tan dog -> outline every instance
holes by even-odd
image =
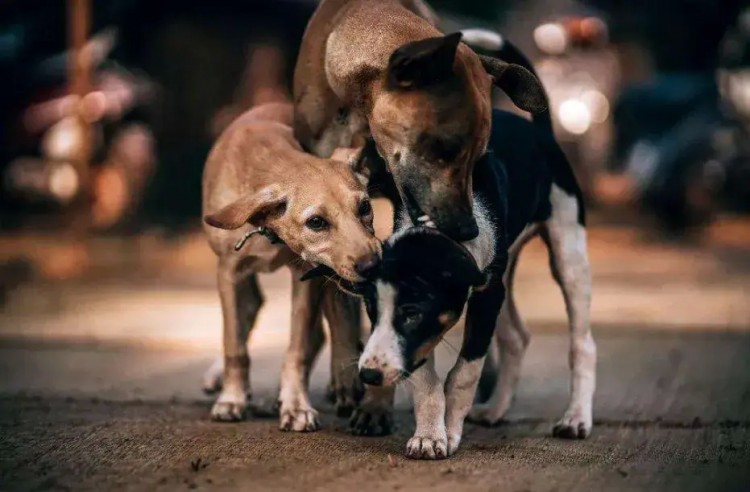
[[[308,24],[302,43],[294,77],[295,135],[305,148],[322,157],[329,156],[336,147],[351,146],[353,141],[371,136],[394,179],[399,194],[413,222],[433,225],[456,240],[463,241],[475,238],[479,232],[472,211],[472,173],[474,162],[486,153],[489,136],[491,112],[491,82],[503,89],[520,108],[533,112],[546,110],[546,97],[539,81],[525,68],[488,57],[480,57],[460,41],[461,33],[444,36],[434,25],[434,13],[420,0],[323,0]]]
[[[336,300],[344,297],[330,285],[323,287],[321,280],[300,282],[303,271],[317,264],[326,265],[346,279],[360,280],[365,271],[376,264],[380,253],[380,244],[373,234],[373,213],[365,189],[348,162],[357,162],[357,151],[345,149],[336,153],[335,157],[344,161],[318,158],[304,153],[292,134],[292,105],[276,103],[260,106],[244,114],[224,131],[209,156],[203,176],[203,211],[207,238],[218,259],[218,285],[223,312],[224,332],[223,388],[212,410],[212,418],[222,421],[236,421],[244,418],[249,390],[249,359],[246,342],[263,301],[256,277],[258,273],[273,271],[285,265],[292,269],[293,285],[291,341],[282,370],[280,393],[280,426],[282,430],[309,431],[318,429],[317,413],[310,404],[307,388],[310,367],[324,340],[321,322],[321,306],[331,326],[332,354],[332,374],[340,411],[345,407],[351,410],[361,390],[351,355],[357,353],[360,332],[347,329],[359,320],[358,315]],[[235,247],[247,232],[257,227],[265,227],[269,237],[277,236],[283,243],[273,244],[261,234],[251,236],[239,250]],[[221,378],[209,371],[205,385],[207,390],[216,390],[222,386]]]

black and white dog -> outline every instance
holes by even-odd
[[[570,404],[554,428],[553,435],[566,438],[585,438],[592,428],[592,400],[595,388],[596,347],[589,326],[591,275],[587,254],[585,217],[581,194],[570,165],[555,139],[548,111],[532,122],[503,111],[494,110],[488,154],[477,163],[473,176],[475,217],[481,233],[476,239],[459,244],[430,226],[429,217],[419,218],[422,225],[414,226],[406,213],[400,214],[396,232],[385,242],[381,267],[367,283],[354,286],[355,293],[363,296],[373,329],[359,361],[360,377],[368,385],[393,385],[407,377],[412,386],[417,430],[406,446],[407,457],[438,460],[454,453],[460,444],[465,417],[487,424],[498,423],[509,407],[519,375],[521,361],[531,338],[518,313],[512,290],[513,278],[521,247],[534,236],[540,235],[548,246],[552,273],[562,290],[567,308],[571,335],[569,361],[572,374]],[[443,385],[435,372],[433,350],[447,331],[456,323],[466,305],[467,312],[463,344],[457,361]],[[490,400],[471,409],[485,362],[485,374],[495,374]],[[486,355],[499,352],[499,361]],[[489,350],[494,338],[498,350]]]
[[[493,128],[489,154],[476,165],[474,176],[474,212],[481,233],[476,239],[459,244],[433,228],[411,225],[404,213],[398,231],[384,244],[382,265],[370,282],[356,286],[357,293],[363,296],[373,329],[359,362],[361,380],[369,385],[392,385],[407,377],[413,390],[417,429],[407,445],[406,454],[414,458],[436,459],[450,456],[459,446],[465,417],[488,424],[497,423],[508,410],[519,375],[521,361],[531,338],[520,317],[513,297],[512,282],[520,250],[533,236],[540,235],[549,247],[551,270],[564,295],[570,326],[571,401],[564,415],[554,427],[554,436],[585,439],[592,427],[592,401],[595,385],[596,347],[589,328],[591,281],[586,245],[585,219],[581,195],[568,162],[554,139],[549,123],[533,123],[497,109],[493,114]],[[456,323],[467,303],[466,324],[460,355],[443,386],[434,370],[433,349],[447,331]],[[487,360],[486,372],[498,374],[488,402],[471,407],[493,335],[501,360]]]

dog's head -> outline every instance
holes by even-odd
[[[241,197],[218,211],[203,218],[207,224],[223,229],[236,229],[247,223],[258,227],[263,226],[272,231],[294,252],[308,262],[325,265],[348,281],[361,281],[379,262],[381,248],[380,243],[374,235],[373,224],[373,211],[363,183],[366,179],[353,168],[360,162],[358,149],[338,149],[332,159],[322,159],[306,155],[300,157],[300,162],[287,168],[294,169],[293,175],[281,176],[272,184]]]
[[[491,80],[506,92],[519,108],[535,112],[546,109],[546,96],[537,78],[523,67],[496,60],[488,63],[465,45],[459,44],[461,33],[409,42],[395,50],[390,57],[382,89],[372,101],[369,122],[371,132],[381,155],[387,163],[414,224],[432,222],[440,229],[458,242],[477,237],[478,231],[472,212],[472,174],[474,162],[485,152],[489,140],[491,116]]]
[[[348,286],[353,292],[363,297],[372,325],[372,333],[359,360],[360,375],[364,383],[375,385],[392,385],[415,370],[425,361],[446,331],[450,329],[460,317],[471,288],[484,283],[484,278],[469,250],[433,228],[415,227],[393,235],[384,245],[382,262],[374,276],[366,282]]]

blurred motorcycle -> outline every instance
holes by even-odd
[[[549,94],[555,131],[566,153],[573,164],[585,195],[593,199],[594,174],[600,170],[606,161],[611,138],[610,102],[618,89],[620,80],[617,60],[609,45],[607,24],[597,16],[572,16],[539,25],[533,32],[534,41],[542,56],[536,63],[537,71]]]
[[[661,74],[649,82],[632,85],[624,90],[615,108],[616,141],[615,153],[625,172],[632,177],[637,198],[669,231],[677,232],[707,224],[722,210],[750,210],[750,81],[750,10],[746,10],[735,29],[729,32],[722,46],[721,67],[717,73],[700,73]]]
[[[90,38],[85,47],[92,66],[92,83],[89,91],[82,97],[70,93],[66,77],[71,52],[65,52],[40,60],[29,72],[34,76],[25,81],[30,87],[28,99],[10,121],[11,133],[5,145],[11,149],[2,165],[2,186],[6,196],[5,204],[20,213],[26,208],[35,206],[52,212],[63,210],[85,191],[90,199],[89,221],[96,228],[108,228],[124,221],[140,202],[145,187],[156,166],[155,145],[150,128],[141,121],[140,113],[154,98],[154,87],[146,77],[135,74],[110,59],[110,54],[117,41],[117,30],[106,29]],[[86,153],[92,158],[85,180],[77,163]]]

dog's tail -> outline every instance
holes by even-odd
[[[480,49],[501,60],[521,66],[531,72],[535,77],[541,81],[532,63],[522,51],[512,43],[496,32],[485,29],[466,29],[461,31],[463,35],[462,41],[475,48]],[[533,116],[533,122],[546,130],[553,131],[553,125],[549,109]],[[549,101],[548,95],[545,90],[545,95]]]

